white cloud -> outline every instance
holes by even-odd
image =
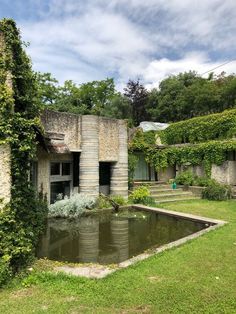
[[[102,79],[106,77],[115,76],[120,87],[130,78],[140,77],[149,86],[157,86],[158,82],[169,74],[176,74],[181,71],[195,70],[199,72],[203,72],[235,57],[236,51],[235,43],[236,37],[236,0],[207,0],[203,1],[195,0],[129,0],[90,0],[86,1],[72,0],[48,0],[48,10],[37,0],[37,13],[40,18],[36,21],[21,21],[19,26],[22,30],[23,39],[32,43],[28,50],[32,58],[36,70],[52,72],[61,82],[70,78],[80,83],[90,80]],[[225,70],[231,72],[236,72],[235,67],[232,63],[218,70]],[[208,56],[214,56],[213,60]],[[36,2],[31,0],[31,4]]]
[[[147,82],[146,87],[149,88],[158,87],[160,81],[169,76],[177,74],[181,72],[195,71],[199,74],[202,74],[219,66],[224,63],[224,61],[218,62],[213,62],[208,59],[207,56],[202,53],[195,53],[197,52],[186,55],[184,58],[176,60],[170,60],[166,58],[163,58],[159,60],[155,60],[151,62],[145,70],[143,74],[144,81]],[[228,74],[236,73],[236,60],[232,62],[225,65],[214,70],[214,74],[217,75],[224,71]],[[207,77],[210,73],[206,73],[203,77]]]

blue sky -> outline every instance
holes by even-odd
[[[99,80],[108,77],[114,77],[118,88],[122,88],[129,78],[135,79],[139,77],[147,87],[158,86],[159,81],[169,75],[178,73],[182,71],[195,70],[200,74],[230,60],[236,59],[236,0],[197,0],[92,0],[0,0],[0,17],[9,17],[15,19],[22,33],[22,39],[30,43],[27,50],[32,59],[34,69],[43,72],[51,72],[61,83],[65,80],[72,79],[78,84],[93,80]],[[236,73],[236,60],[220,68],[216,72]]]

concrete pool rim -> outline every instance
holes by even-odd
[[[156,248],[150,248],[145,252],[124,261],[115,265],[115,267],[110,267],[105,265],[95,264],[91,264],[83,266],[83,264],[78,264],[81,265],[77,267],[67,266],[63,266],[55,267],[54,270],[58,272],[63,272],[70,275],[85,277],[89,278],[100,279],[105,277],[112,273],[116,272],[117,270],[126,268],[136,263],[158,254],[164,251],[172,248],[177,247],[189,241],[197,238],[206,233],[216,229],[226,224],[226,221],[190,214],[174,211],[153,207],[142,205],[137,204],[128,206],[131,208],[138,210],[150,211],[161,214],[168,215],[173,217],[185,219],[207,224],[211,225],[206,228],[187,236],[161,246]]]

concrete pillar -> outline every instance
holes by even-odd
[[[126,123],[123,119],[118,121],[119,127],[119,144],[118,161],[112,165],[111,170],[111,179],[110,194],[115,195],[120,195],[126,198],[128,197],[128,158],[127,137],[127,128]]]
[[[94,196],[98,196],[99,192],[99,138],[98,117],[96,116],[86,115],[82,117],[82,125],[81,129],[82,133],[82,141],[81,148],[82,150],[80,158],[80,192],[89,195]]]

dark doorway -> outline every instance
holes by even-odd
[[[80,161],[80,152],[76,152],[74,153],[73,154],[73,187],[79,187],[79,177]]]
[[[109,195],[110,191],[111,171],[111,163],[107,162],[100,162],[99,165],[99,187],[100,185],[99,191],[104,194],[107,195]]]

